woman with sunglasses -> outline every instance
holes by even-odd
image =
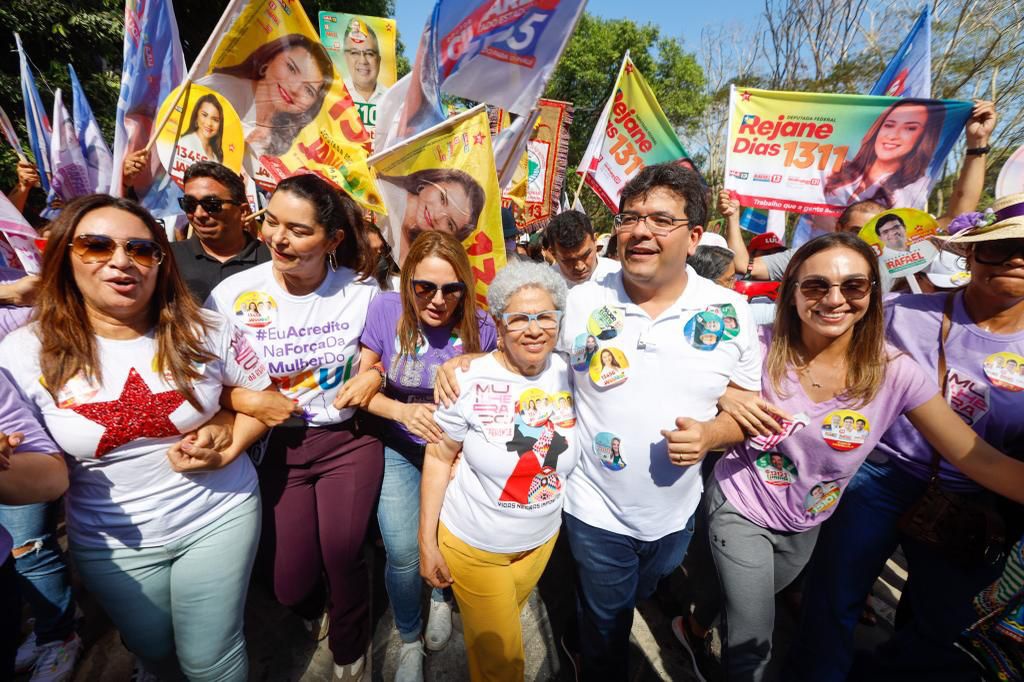
[[[380,290],[368,276],[360,228],[361,212],[353,200],[318,177],[308,173],[281,180],[270,199],[260,234],[271,251],[272,261],[231,276],[214,289],[207,304],[225,313],[263,358],[282,396],[232,393],[231,404],[239,410],[276,424],[269,438],[259,471],[264,513],[262,541],[276,599],[301,615],[316,638],[328,637],[338,679],[369,679],[369,590],[362,544],[381,485],[383,462],[381,444],[356,422],[356,408],[367,403],[384,374],[366,373],[369,380],[349,381],[358,371],[359,342],[370,304]],[[326,603],[328,625],[324,634],[320,621]],[[302,414],[284,421],[294,407]]]
[[[769,437],[753,437],[730,449],[717,463],[704,500],[711,551],[721,586],[726,628],[722,659],[728,680],[762,680],[771,655],[775,594],[795,580],[810,558],[821,524],[835,512],[852,478],[885,431],[903,414],[939,453],[983,481],[1024,500],[1024,488],[1014,488],[1024,475],[1024,463],[1014,462],[984,442],[951,412],[932,378],[908,355],[887,344],[877,261],[868,245],[852,234],[834,233],[809,241],[795,253],[783,280],[774,328],[760,331],[765,360],[762,381],[762,397],[782,411],[782,433]],[[672,624],[689,649],[711,623],[689,623],[684,619]],[[841,421],[863,418],[871,430],[860,434],[826,428],[838,416]],[[780,455],[782,467],[772,466],[773,455]]]
[[[460,608],[471,680],[524,680],[524,652],[519,613],[548,562],[558,534],[567,475],[576,465],[579,449],[575,433],[575,415],[571,406],[556,413],[551,408],[559,398],[571,395],[570,370],[564,358],[553,353],[568,290],[560,275],[544,264],[513,262],[497,274],[488,290],[488,304],[497,324],[498,350],[479,358],[459,377],[460,397],[449,407],[438,408],[434,414],[441,436],[427,446],[422,476],[419,531],[420,572],[430,585],[438,589],[452,586]],[[536,400],[538,413],[528,417],[524,407]],[[451,466],[461,452],[461,459],[452,479]]]
[[[384,477],[376,514],[387,553],[385,582],[402,642],[396,681],[422,680],[423,628],[417,537],[419,510],[418,499],[425,444],[439,442],[442,432],[434,421],[433,385],[439,364],[462,353],[490,352],[497,346],[494,322],[478,308],[472,290],[474,279],[465,249],[453,236],[440,232],[425,232],[413,243],[403,267],[399,292],[384,292],[371,303],[361,340],[362,348],[361,368],[366,371],[379,362],[387,374],[386,388],[371,399],[367,411],[383,419],[379,431],[384,442]],[[436,651],[444,647],[451,633],[451,607],[440,588],[432,592],[425,636],[426,648]]]
[[[69,203],[56,221],[43,260],[39,298],[31,324],[10,334],[0,346],[0,361],[36,409],[50,433],[67,456],[70,476],[67,517],[70,554],[88,590],[98,598],[131,650],[152,670],[176,676],[178,666],[189,680],[246,680],[248,665],[242,626],[244,603],[260,527],[256,474],[244,451],[265,429],[257,420],[238,414],[233,427],[215,426],[223,386],[237,386],[259,391],[270,385],[266,367],[223,317],[200,310],[179,276],[164,233],[146,211],[132,201],[93,194]]]
[[[881,439],[875,456],[865,463],[852,480],[841,507],[823,533],[804,590],[805,610],[791,679],[845,680],[853,662],[853,633],[861,605],[897,544],[902,546],[911,578],[901,599],[909,600],[911,617],[890,642],[880,647],[875,657],[864,661],[863,674],[879,679],[962,680],[977,676],[969,660],[953,646],[958,634],[976,618],[970,603],[975,594],[994,580],[1000,573],[999,546],[989,557],[971,556],[958,561],[899,530],[899,519],[921,498],[935,473],[943,490],[968,497],[980,498],[986,495],[973,481],[1006,495],[957,461],[933,461],[929,434],[912,420],[900,419]],[[947,416],[962,430],[967,423],[977,436],[1000,450],[1020,455],[1024,450],[1024,376],[1011,380],[999,366],[1024,357],[1024,193],[997,198],[990,214],[969,214],[953,220],[945,247],[964,257],[972,278],[962,291],[896,297],[886,306],[886,332],[890,341],[917,361],[931,377],[938,378],[941,358],[945,359],[945,394],[957,417]],[[993,504],[1007,522],[1006,536],[1011,542],[1021,534],[1020,508],[997,499]]]

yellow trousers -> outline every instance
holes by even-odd
[[[525,659],[520,614],[522,609],[545,569],[557,539],[557,534],[540,546],[523,552],[507,554],[490,552],[472,547],[453,535],[443,524],[439,524],[438,535],[439,548],[449,568],[454,582],[453,589],[461,614],[470,675],[472,682],[495,681],[521,682],[524,678]]]

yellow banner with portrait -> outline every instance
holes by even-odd
[[[189,74],[193,81],[214,90],[230,102],[241,118],[253,179],[267,189],[286,177],[311,170],[340,187],[367,209],[382,211],[383,207],[366,165],[370,136],[345,85],[298,0],[233,0]]]
[[[371,157],[369,161],[389,215],[378,224],[401,266],[410,245],[422,231],[443,229],[459,238],[466,249],[476,280],[475,293],[479,302],[486,304],[486,291],[495,274],[506,264],[500,213],[500,191],[498,186],[488,119],[484,106],[480,105],[463,114],[448,120],[386,151]]]

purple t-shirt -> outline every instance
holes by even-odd
[[[401,296],[396,292],[383,292],[372,301],[367,311],[366,322],[361,338],[361,344],[379,355],[387,375],[386,396],[403,403],[424,402],[433,403],[433,388],[438,367],[446,361],[463,353],[462,340],[455,335],[451,326],[433,328],[421,324],[421,338],[414,357],[400,355],[397,331],[402,312]],[[490,317],[481,311],[478,315],[479,340],[482,351],[487,352],[496,349],[496,329]],[[389,422],[390,434],[409,443],[422,445],[426,442],[411,434],[399,422]]]
[[[15,449],[15,456],[20,452],[58,453],[59,449],[41,426],[30,405],[22,396],[12,381],[4,372],[0,372],[0,431],[6,434],[21,432],[24,436],[22,443]],[[12,548],[12,538],[0,525],[0,557],[8,557]]]
[[[26,324],[32,312],[32,307],[8,306],[0,306],[0,341],[8,334]],[[8,284],[27,276],[26,271],[0,266],[0,284]]]
[[[795,373],[791,372],[783,379],[780,394],[775,391],[766,372],[762,375],[762,393],[766,400],[794,417],[794,424],[786,424],[785,437],[751,438],[730,449],[716,465],[715,475],[727,500],[752,522],[773,531],[801,532],[819,525],[832,514],[849,481],[885,432],[900,415],[921,405],[938,394],[938,385],[910,357],[887,345],[890,360],[883,385],[867,405],[857,405],[839,398],[815,404],[806,395]],[[760,333],[763,352],[767,353],[772,331],[763,327]]]
[[[1024,373],[1019,370],[1024,363],[1024,332],[1012,334],[992,334],[975,325],[965,310],[962,292],[955,296],[950,333],[946,341],[947,385],[947,402],[979,436],[1000,451],[1012,455],[1024,454]],[[886,330],[889,341],[912,356],[936,382],[941,324],[947,293],[925,295],[905,294],[891,298],[886,304]],[[900,418],[881,440],[877,449],[902,469],[920,479],[927,479],[930,475],[932,448],[906,418]],[[940,462],[940,479],[953,491],[975,491],[979,487],[943,458]]]

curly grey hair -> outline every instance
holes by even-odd
[[[511,262],[497,274],[489,285],[487,299],[491,314],[497,318],[506,311],[509,300],[523,288],[534,287],[547,291],[551,296],[557,310],[564,310],[567,296],[567,287],[562,277],[548,265],[527,261]]]

